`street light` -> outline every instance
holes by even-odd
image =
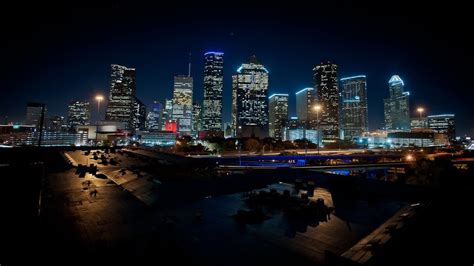
[[[419,118],[421,125],[422,128],[425,128],[425,124],[423,120],[422,122],[422,115],[424,111],[424,108],[423,107],[419,107],[418,106],[417,111],[419,114]],[[423,138],[421,138],[421,147],[423,150]]]
[[[316,104],[313,108],[316,112],[317,118],[317,153],[319,156],[320,152],[320,137],[319,120],[319,112],[321,111],[322,107],[320,104]]]
[[[96,127],[96,143],[97,145],[98,137],[98,126],[100,119],[100,104],[102,100],[103,102],[104,98],[102,95],[98,95],[95,97],[95,101],[96,99],[98,106],[97,104],[98,108],[98,113]]]

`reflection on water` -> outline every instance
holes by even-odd
[[[324,200],[324,205],[331,208],[330,214],[321,219],[317,219],[305,216],[295,218],[288,214],[288,207],[277,208],[265,205],[261,206],[263,214],[268,218],[258,223],[247,224],[238,222],[232,217],[240,210],[251,210],[240,193],[202,199],[189,205],[157,213],[157,227],[160,231],[160,236],[163,241],[172,241],[179,244],[186,253],[198,264],[214,264],[219,265],[219,258],[226,260],[226,264],[238,264],[256,262],[251,260],[259,259],[266,263],[280,264],[285,261],[295,262],[295,258],[299,258],[299,263],[322,262],[326,250],[339,254],[345,251],[389,217],[400,207],[399,202],[392,202],[382,201],[377,204],[368,206],[367,202],[355,200],[353,204],[340,207],[334,205],[332,194],[326,188],[316,187],[310,191],[295,188],[292,184],[278,183],[268,186],[264,190],[268,192],[273,190],[283,194],[285,190],[289,190],[292,197],[301,198],[301,194],[307,194],[309,201],[315,202],[319,199]]]

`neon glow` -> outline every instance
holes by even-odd
[[[274,95],[273,93],[270,97],[269,95],[269,99],[275,96],[284,96],[288,97],[290,95],[286,94],[282,94],[276,93]]]
[[[404,86],[404,83],[402,79],[397,75],[393,75],[388,82],[391,85],[397,85],[402,84],[400,85]]]
[[[438,115],[431,115],[427,117],[429,118],[444,117],[455,117],[455,114],[440,114]]]
[[[345,77],[340,79],[340,81],[350,80],[351,79],[366,78],[366,75],[355,75],[357,76]]]
[[[241,71],[243,68],[243,66],[240,66],[237,70],[238,73],[241,73]]]
[[[204,53],[205,56],[209,54],[221,55],[225,54],[222,52],[218,52],[211,51]]]
[[[300,94],[302,92],[310,90],[313,90],[313,88],[309,87],[310,88],[305,88],[297,92],[296,91],[296,95]]]

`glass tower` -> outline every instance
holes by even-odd
[[[342,126],[344,134],[344,139],[350,140],[362,136],[363,132],[368,132],[368,117],[367,94],[367,84],[365,74],[356,76],[341,78],[342,90]]]
[[[219,52],[208,52],[204,54],[205,63],[204,68],[204,94],[202,110],[202,130],[209,130],[222,131],[222,110],[223,88],[223,53]]]

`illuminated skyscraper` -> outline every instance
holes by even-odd
[[[202,110],[202,130],[209,130],[222,131],[222,110],[223,88],[223,53],[219,52],[208,52],[204,54],[205,59],[204,74],[204,96]]]
[[[192,134],[194,137],[198,137],[199,132],[202,130],[202,110],[201,105],[200,105],[197,103],[193,103],[192,116]]]
[[[111,67],[111,80],[109,100],[106,113],[106,120],[122,123],[125,128],[131,130],[133,129],[134,117],[135,95],[136,91],[136,73],[134,68],[128,68],[124,66],[112,64]]]
[[[312,88],[306,88],[296,92],[296,106],[297,116],[300,121],[303,125],[304,124],[309,121],[310,112],[312,105],[313,107],[316,103],[316,91]]]
[[[90,122],[91,114],[89,101],[71,101],[68,107],[68,110],[67,121],[69,129],[75,129],[77,126],[82,125],[88,125]]]
[[[384,100],[384,108],[385,126],[386,130],[393,131],[410,131],[410,123],[409,98],[409,92],[404,90],[404,83],[402,79],[397,75],[393,75],[389,81],[389,89],[390,97],[385,99]]]
[[[191,135],[192,119],[192,109],[193,87],[193,78],[189,76],[175,76],[174,79],[173,105],[173,113],[172,117],[177,123],[177,132],[182,135]]]
[[[244,137],[249,136],[264,137],[268,136],[268,70],[259,62],[255,56],[252,56],[247,63],[242,64],[238,69],[236,74],[232,76],[232,126],[234,135]]]
[[[269,136],[273,138],[280,139],[280,141],[283,137],[283,131],[285,126],[288,119],[288,104],[289,94],[274,94],[269,97]]]
[[[158,131],[162,130],[162,122],[164,110],[163,112],[163,106],[160,102],[156,101],[154,101],[151,107],[151,109],[148,113],[147,116],[146,129],[150,131]]]
[[[342,126],[344,134],[344,139],[351,140],[357,137],[361,137],[364,132],[368,132],[368,117],[367,94],[367,84],[365,74],[356,76],[341,78],[342,88]]]
[[[449,140],[454,140],[456,136],[455,115],[453,114],[442,114],[438,115],[431,115],[426,118],[428,118],[428,122],[429,128],[433,130],[434,133],[438,133],[445,134],[448,136]]]
[[[171,120],[172,120],[173,111],[173,100],[171,99],[165,99],[165,106],[163,112],[162,126],[162,130],[165,130],[165,127],[166,121]]]
[[[338,85],[337,70],[337,65],[329,62],[318,64],[313,70],[314,73],[313,78],[317,94],[317,99],[322,108],[319,115],[319,127],[321,130],[323,140],[336,140],[340,138],[339,104],[340,98],[340,94]],[[310,112],[310,120],[315,121],[316,113],[311,107]],[[313,121],[311,124],[315,124]]]
[[[134,99],[133,119],[133,128],[135,131],[140,130],[145,130],[146,120],[146,114],[147,116],[146,109],[146,105],[142,102],[136,97]]]

